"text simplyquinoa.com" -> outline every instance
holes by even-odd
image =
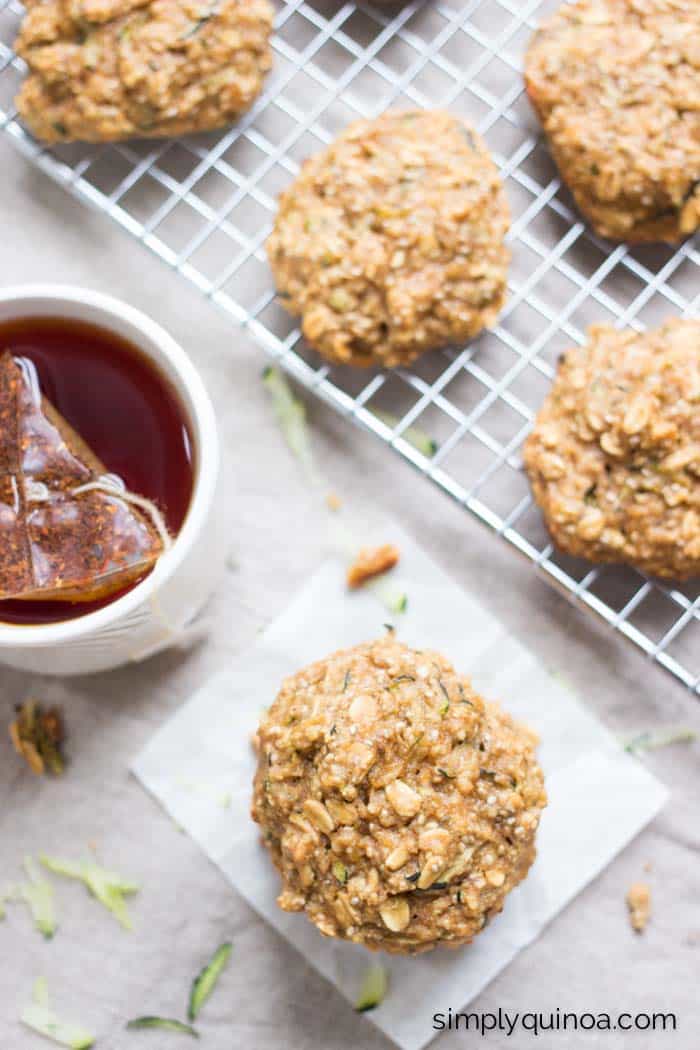
[[[512,1012],[499,1008],[497,1012],[459,1012],[450,1010],[433,1014],[433,1028],[437,1031],[458,1031],[469,1032],[485,1037],[494,1032],[505,1033],[508,1037],[524,1032],[536,1037],[554,1032],[618,1031],[625,1032],[675,1032],[678,1028],[677,1016],[671,1012],[622,1012],[617,1013],[597,1012],[578,1012],[561,1010],[534,1012]]]

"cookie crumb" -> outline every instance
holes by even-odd
[[[333,492],[329,492],[326,497],[326,505],[329,510],[335,512],[339,511],[342,507],[342,502],[339,496]]]
[[[393,568],[400,559],[400,551],[395,545],[386,544],[375,548],[363,548],[347,571],[347,584],[349,588],[356,589],[369,580]]]
[[[640,934],[644,932],[650,918],[651,910],[651,896],[649,886],[645,883],[638,882],[629,887],[626,898],[630,922],[633,930]]]

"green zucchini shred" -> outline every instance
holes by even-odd
[[[308,429],[305,405],[294,394],[286,378],[276,366],[268,366],[263,372],[262,381],[271,398],[274,412],[287,444],[292,452],[299,461],[307,476],[314,486],[320,486],[320,480],[314,461]]]
[[[93,861],[73,862],[58,858],[41,855],[39,859],[46,868],[53,873],[81,881],[92,895],[113,915],[123,928],[129,930],[133,929],[125,898],[138,892],[140,886],[102,867]]]
[[[192,983],[188,1008],[188,1020],[195,1021],[201,1009],[212,993],[221,975],[229,960],[233,947],[231,942],[225,942],[216,951],[210,961],[202,970]]]
[[[334,860],[332,867],[333,874],[336,880],[343,886],[348,881],[348,873],[346,865],[341,860]]]
[[[419,427],[409,426],[399,436],[405,440],[425,456],[429,458],[433,457],[439,449],[439,444]],[[373,415],[391,429],[396,430],[400,423],[400,418],[390,413],[378,410],[371,410]]]
[[[130,1020],[125,1027],[130,1030],[147,1029],[158,1029],[170,1031],[188,1035],[195,1038],[199,1038],[199,1034],[192,1026],[178,1020],[156,1016],[143,1016]]]
[[[407,594],[399,589],[385,578],[386,573],[373,580],[368,581],[367,587],[372,590],[388,611],[397,614],[401,614],[405,613],[408,607],[408,599]]]
[[[49,1009],[49,1002],[48,983],[46,977],[40,976],[35,980],[33,990],[33,1002],[38,1005]]]
[[[305,405],[295,395],[288,381],[278,367],[272,365],[265,368],[262,374],[262,381],[271,398],[274,412],[288,446],[300,463],[308,479],[315,489],[323,488],[323,482],[315,463],[310,438]],[[408,596],[388,583],[381,577],[367,583],[390,612],[397,614],[405,613],[408,606]],[[434,454],[438,446],[415,428],[409,428],[403,435],[409,439],[426,454]],[[335,530],[338,540],[338,546],[354,553],[352,538],[345,532],[340,524],[336,524]],[[430,444],[433,452],[426,452],[426,441]]]
[[[355,1003],[355,1011],[360,1012],[367,1012],[379,1006],[386,997],[388,990],[388,975],[386,969],[379,963],[372,963],[367,969],[363,977],[358,997]]]
[[[33,1000],[20,1014],[20,1019],[23,1024],[37,1033],[70,1050],[87,1050],[95,1044],[95,1037],[81,1026],[62,1021],[49,1007],[48,984],[43,976],[34,981]]]
[[[444,718],[450,708],[450,696],[441,678],[438,678],[438,685],[443,695],[443,699],[439,707],[439,714]]]
[[[31,912],[35,927],[47,939],[51,939],[56,932],[57,924],[55,912],[53,888],[48,880],[42,878],[34,861],[31,857],[25,857],[24,865],[29,881],[20,885],[17,890],[17,896],[26,903]]]
[[[697,739],[698,734],[692,729],[684,727],[673,727],[656,731],[648,731],[637,734],[623,743],[625,752],[634,753],[645,751],[656,750],[676,743],[691,742]]]
[[[183,788],[194,793],[208,796],[214,801],[223,809],[230,809],[232,804],[232,794],[228,791],[220,791],[216,784],[201,780],[197,780],[185,777],[179,777],[178,782]]]

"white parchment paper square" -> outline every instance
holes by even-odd
[[[440,950],[413,958],[383,957],[390,972],[390,993],[380,1007],[365,1016],[405,1050],[419,1050],[433,1038],[433,1013],[462,1008],[487,985],[661,808],[667,791],[637,760],[624,753],[609,732],[492,615],[457,586],[394,524],[377,529],[377,542],[397,542],[403,554],[397,577],[410,598],[407,613],[395,619],[401,639],[412,645],[441,650],[487,697],[500,700],[509,712],[529,723],[541,736],[540,754],[550,800],[538,834],[538,858],[527,879],[508,897],[504,911],[472,945],[457,951]],[[250,740],[262,710],[272,702],[283,677],[316,658],[380,635],[389,616],[371,592],[346,593],[342,560],[329,559],[251,649],[236,656],[229,671],[212,678],[157,734],[132,767],[136,775],[224,873],[236,890],[348,999],[354,1001],[369,955],[361,948],[323,938],[303,915],[283,913],[275,904],[280,884],[248,813],[255,762]]]

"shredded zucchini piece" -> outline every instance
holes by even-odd
[[[219,791],[215,784],[184,777],[179,777],[178,781],[186,790],[211,797],[222,809],[230,809],[232,804],[232,795],[229,791],[223,792]]]
[[[401,614],[405,613],[408,607],[408,595],[387,579],[385,574],[374,579],[369,581],[365,586],[373,591],[388,611],[397,614]]]
[[[295,396],[286,378],[276,366],[268,366],[263,373],[263,382],[271,396],[276,416],[288,445],[301,464],[309,480],[315,488],[319,489],[325,486],[315,465],[304,404]],[[407,595],[386,584],[381,576],[365,585],[373,590],[388,610],[393,613],[405,613],[408,603]],[[332,532],[335,546],[344,551],[349,559],[356,557],[356,545],[349,531],[338,521],[334,521]],[[414,444],[427,454],[432,455],[437,449],[436,444],[415,428],[410,428]],[[430,444],[432,451],[426,452],[426,441]],[[408,429],[403,436],[410,440]]]
[[[0,922],[6,918],[6,911],[5,904],[16,896],[16,894],[12,892],[5,892],[0,894]]]
[[[202,1007],[212,993],[230,957],[232,950],[232,942],[225,942],[217,950],[210,961],[201,971],[192,983],[188,1009],[188,1020],[195,1021]]]
[[[48,985],[46,977],[40,976],[34,981],[33,996],[34,1003],[45,1008],[49,1009],[49,1000]]]
[[[189,1035],[195,1038],[199,1038],[199,1033],[191,1026],[176,1019],[164,1018],[156,1016],[144,1016],[131,1020],[126,1024],[126,1028],[131,1030],[140,1029],[160,1029]]]
[[[56,874],[82,881],[91,894],[106,908],[110,911],[121,925],[128,930],[133,929],[125,898],[138,892],[139,888],[138,884],[128,881],[121,876],[102,867],[93,861],[74,862],[42,855],[39,860],[47,869]]]
[[[690,742],[696,739],[698,735],[694,730],[684,727],[671,727],[671,728],[654,731],[646,731],[638,734],[624,742],[624,750],[631,753],[659,749],[677,743]]]
[[[439,448],[439,443],[419,427],[409,426],[402,432],[400,436],[425,456],[429,458],[435,455]],[[392,430],[396,429],[400,422],[400,418],[390,413],[372,409],[372,414]]]
[[[62,1046],[67,1047],[71,1050],[87,1050],[94,1045],[95,1039],[93,1035],[80,1026],[60,1020],[49,1006],[48,987],[45,977],[40,977],[35,982],[33,992],[33,1001],[25,1007],[20,1016],[21,1022],[34,1031]]]
[[[42,878],[34,861],[31,857],[24,857],[24,867],[30,882],[21,884],[17,891],[17,896],[26,903],[31,912],[36,929],[47,939],[51,939],[56,932],[57,924],[55,912],[53,888],[47,879]]]
[[[276,366],[268,366],[263,373],[263,383],[271,397],[274,411],[284,437],[291,451],[299,461],[309,481],[315,486],[320,486],[321,482],[314,459],[308,429],[305,405],[293,392],[288,381],[281,371]]]
[[[356,1012],[366,1012],[375,1008],[383,1002],[388,992],[388,974],[385,968],[379,963],[372,963],[365,972],[355,1006]]]
[[[332,867],[333,875],[340,884],[343,885],[348,881],[348,873],[346,865],[341,860],[334,860]]]

